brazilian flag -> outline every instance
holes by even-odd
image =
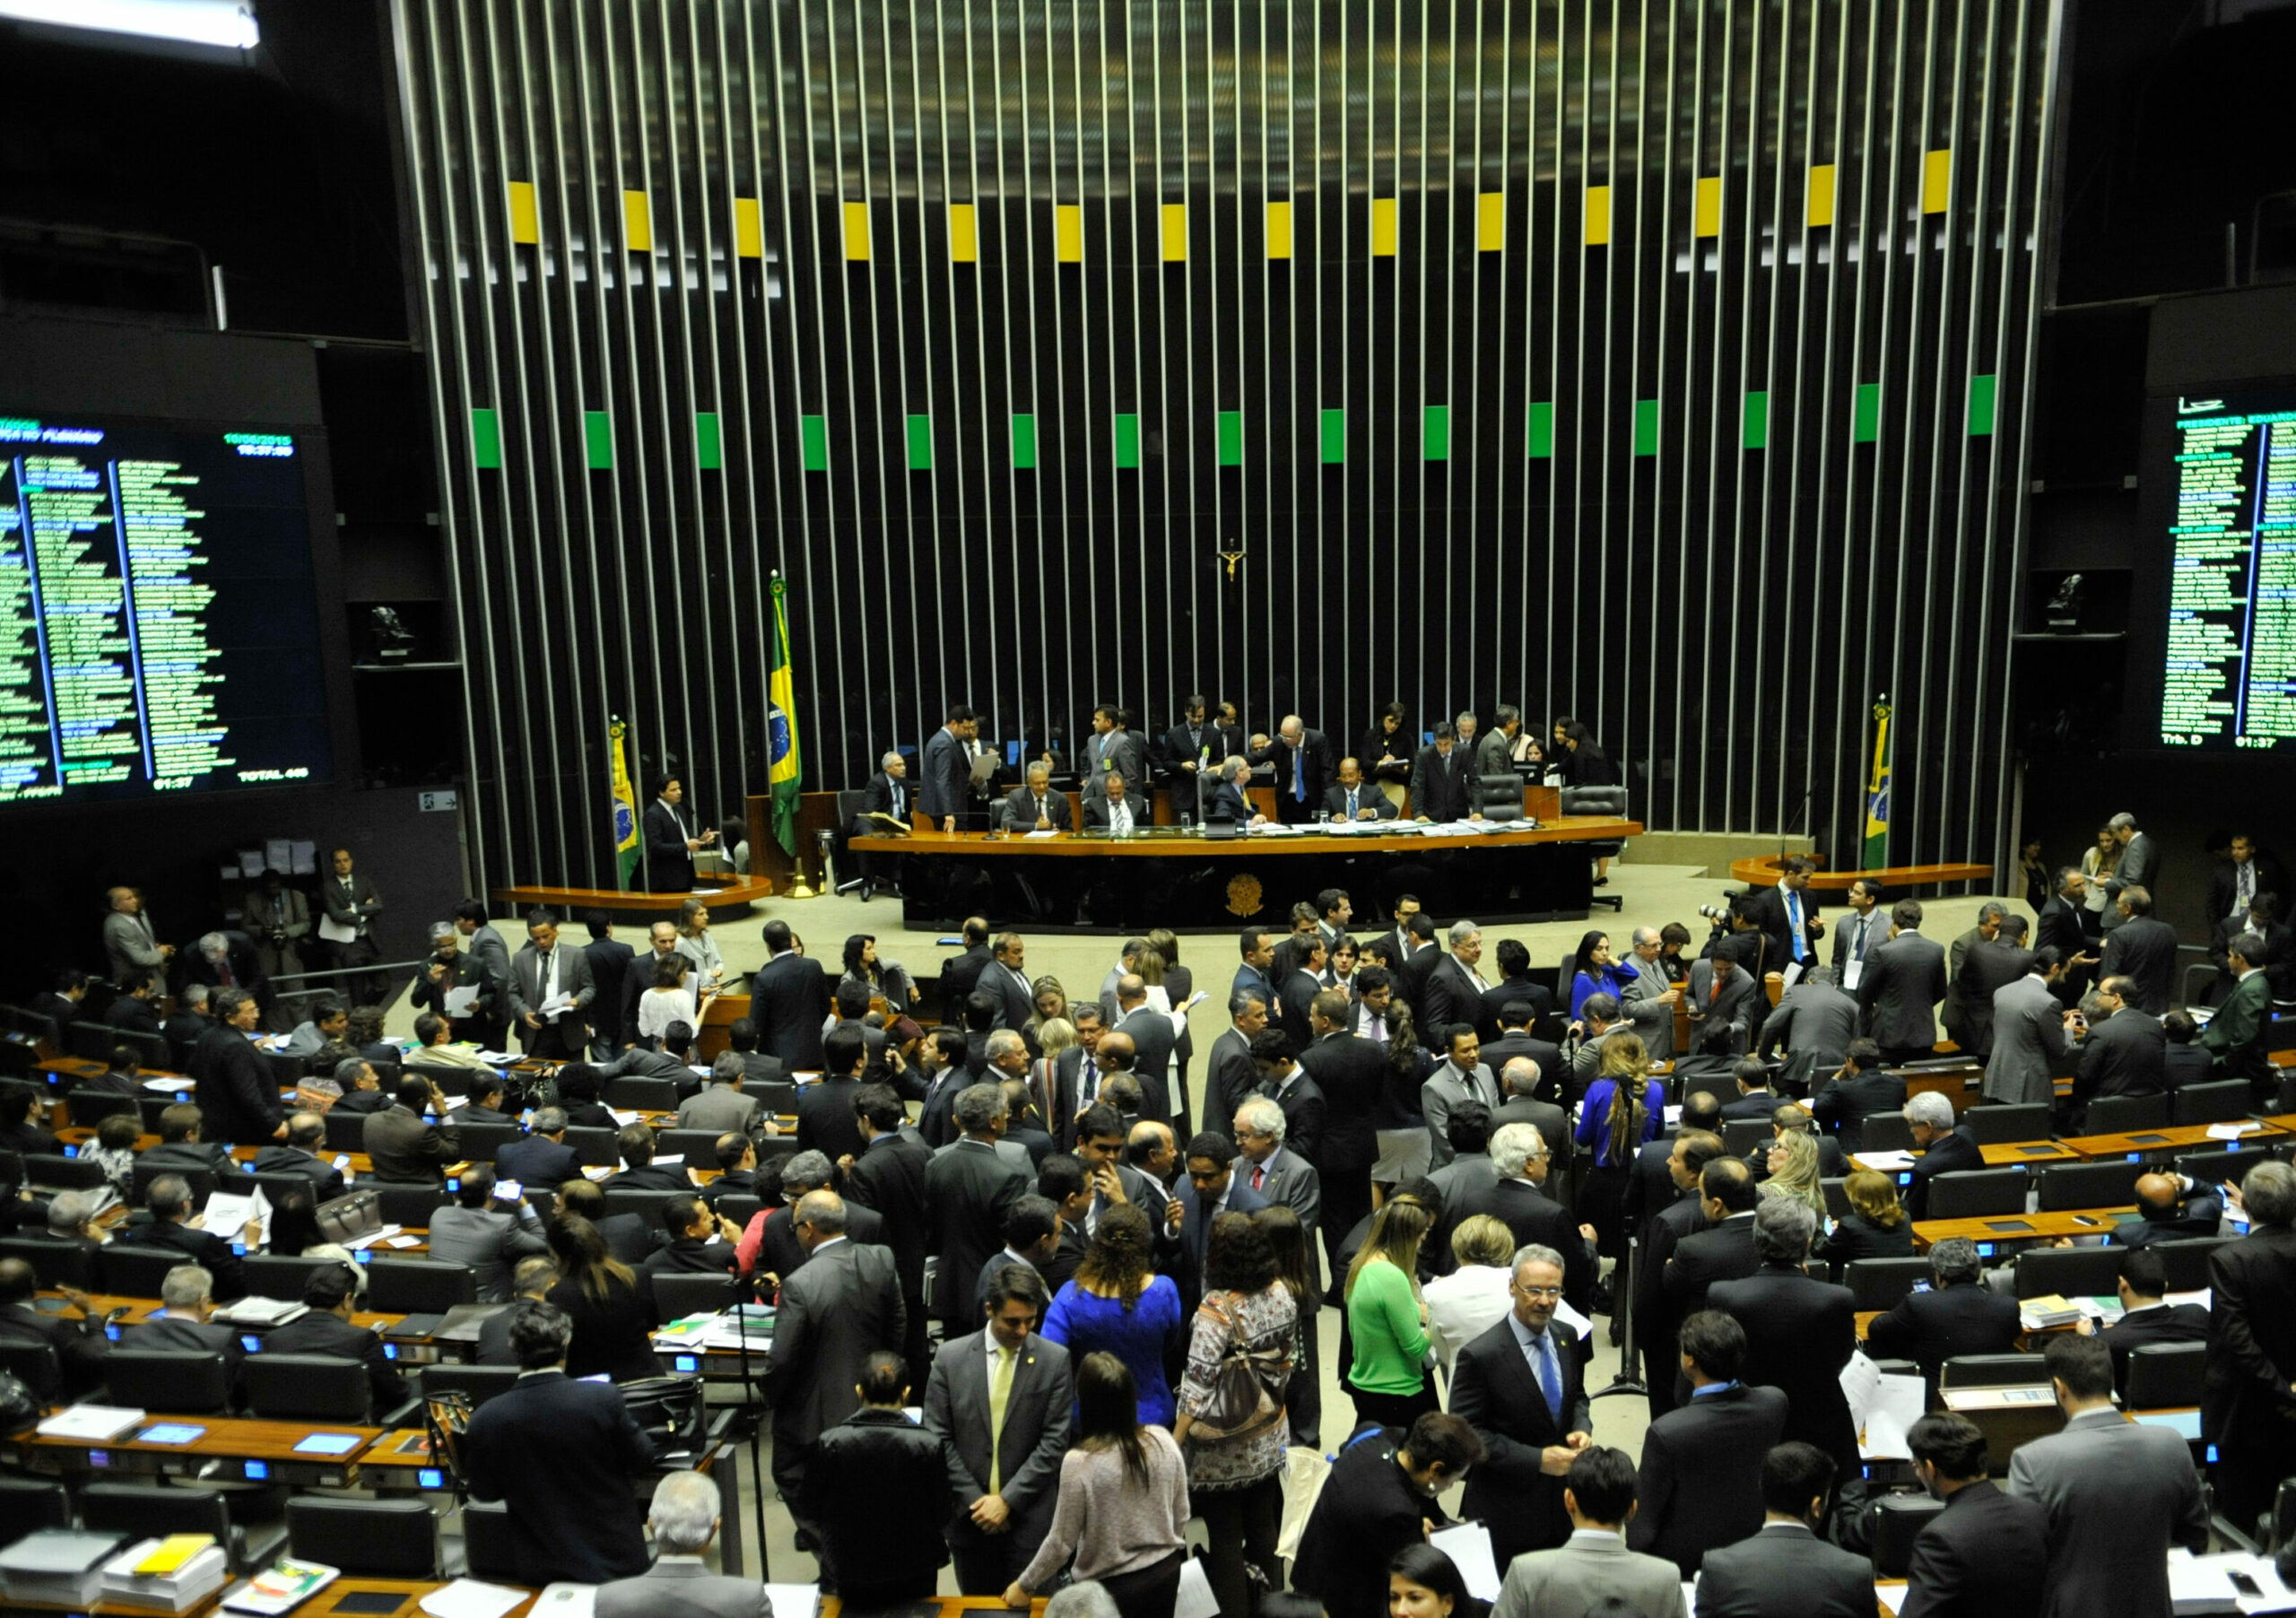
[[[774,838],[793,858],[796,855],[801,763],[795,710],[794,686],[786,600],[787,583],[778,572],[772,575],[773,645],[767,724]]]
[[[641,858],[639,815],[628,764],[626,723],[615,717],[610,722],[612,824],[622,890],[630,890]]]
[[[1873,772],[1869,794],[1864,848],[1864,867],[1870,870],[1883,868],[1887,862],[1887,840],[1890,815],[1890,781],[1889,726],[1892,710],[1885,697],[1872,709],[1876,724]]]

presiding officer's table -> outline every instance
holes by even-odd
[[[1257,920],[1283,934],[1292,904],[1335,886],[1351,892],[1359,915],[1384,914],[1396,893],[1413,892],[1429,912],[1493,922],[1521,922],[1586,916],[1593,895],[1590,845],[1617,843],[1643,831],[1640,822],[1610,816],[1558,816],[1528,830],[1429,837],[1403,830],[1353,833],[1246,834],[1225,838],[1162,827],[1144,828],[1125,839],[1095,833],[998,837],[976,833],[855,837],[849,847],[865,854],[902,857],[903,922],[911,928],[955,927],[969,915],[1039,931],[1230,930]]]

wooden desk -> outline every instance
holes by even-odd
[[[122,1294],[90,1294],[90,1300],[100,1316],[118,1308],[127,1310],[119,1322],[124,1326],[141,1325],[162,1311],[164,1306],[159,1300]],[[379,1331],[400,1323],[407,1317],[395,1313],[354,1312],[352,1323]],[[217,1322],[234,1326],[236,1331],[260,1335],[266,1327],[246,1323]],[[61,1300],[65,1295],[58,1290],[43,1289],[39,1295]],[[421,1342],[428,1339],[390,1339],[395,1342],[410,1341]]]
[[[640,916],[665,919],[674,918],[687,898],[705,898],[713,908],[745,906],[774,895],[775,883],[762,876],[729,878],[715,891],[698,889],[690,892],[660,893],[535,885],[505,886],[491,890],[491,900],[519,913],[536,906],[550,908],[569,922],[582,911],[597,908],[617,916]]]
[[[1822,894],[1845,895],[1849,886],[1862,877],[1871,879],[1890,889],[1989,880],[1993,874],[1992,865],[1973,863],[1944,863],[1889,867],[1869,870],[1813,871],[1809,878],[1812,890]],[[1782,855],[1765,855],[1734,860],[1730,869],[1731,879],[1760,888],[1775,887],[1782,874]]]
[[[2094,1161],[2150,1155],[2175,1151],[2236,1150],[2257,1141],[2281,1144],[2294,1129],[2266,1121],[2246,1132],[2239,1140],[2219,1140],[2207,1134],[2213,1126],[2200,1124],[2176,1126],[2109,1135],[2068,1137],[2061,1144],[2084,1160]]]
[[[17,1440],[26,1466],[42,1472],[195,1473],[212,1478],[211,1463],[236,1466],[239,1480],[342,1487],[356,1482],[361,1456],[385,1431],[380,1428],[344,1423],[294,1422],[214,1415],[169,1416],[154,1414],[129,1434],[107,1443],[27,1433]],[[134,1433],[170,1420],[204,1429],[199,1437],[186,1444],[153,1444],[142,1441]],[[342,1455],[297,1455],[294,1445],[321,1433],[352,1436],[358,1442]]]
[[[1913,1227],[1916,1251],[1926,1250],[1938,1241],[1962,1237],[1982,1244],[2017,1244],[2050,1240],[2062,1237],[2105,1236],[2121,1218],[2135,1214],[2134,1205],[2121,1207],[2039,1213],[1919,1222]]]
[[[1980,1148],[1983,1161],[1987,1168],[2078,1160],[2078,1155],[2061,1141],[1987,1144]],[[1872,1168],[1860,1154],[1852,1153],[1847,1161],[1856,1169]],[[1903,1171],[1874,1167],[1874,1171],[1890,1174]],[[1917,1161],[1926,1153],[1918,1149],[1909,1149]]]
[[[345,1595],[377,1596],[396,1594],[402,1597],[399,1606],[387,1612],[362,1613],[359,1618],[416,1618],[420,1612],[416,1603],[447,1583],[439,1580],[396,1580],[343,1577],[335,1579],[302,1604],[291,1609],[286,1618],[343,1618],[335,1609]],[[493,1579],[480,1580],[506,1588],[528,1588],[528,1597],[509,1610],[504,1618],[527,1618],[538,1593],[526,1587],[507,1585]]]

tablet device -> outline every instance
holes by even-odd
[[[294,1454],[339,1456],[357,1448],[362,1440],[357,1434],[311,1433],[293,1446]]]
[[[205,1432],[204,1426],[177,1423],[158,1423],[145,1429],[136,1435],[136,1441],[144,1443],[177,1445],[193,1443]]]
[[[2031,1233],[2035,1228],[2028,1222],[2021,1220],[1988,1220],[1984,1222],[1989,1231],[2004,1233]]]
[[[392,1591],[365,1591],[352,1590],[343,1593],[327,1611],[334,1614],[379,1614],[396,1613],[410,1598],[405,1593]]]

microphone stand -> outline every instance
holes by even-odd
[[[1622,1317],[1622,1328],[1619,1371],[1605,1387],[1587,1396],[1590,1401],[1615,1395],[1648,1395],[1648,1386],[1634,1374],[1637,1363],[1633,1307],[1633,1276],[1639,1243],[1639,1235],[1630,1237],[1623,1255],[1614,1269],[1613,1282],[1613,1314]]]

